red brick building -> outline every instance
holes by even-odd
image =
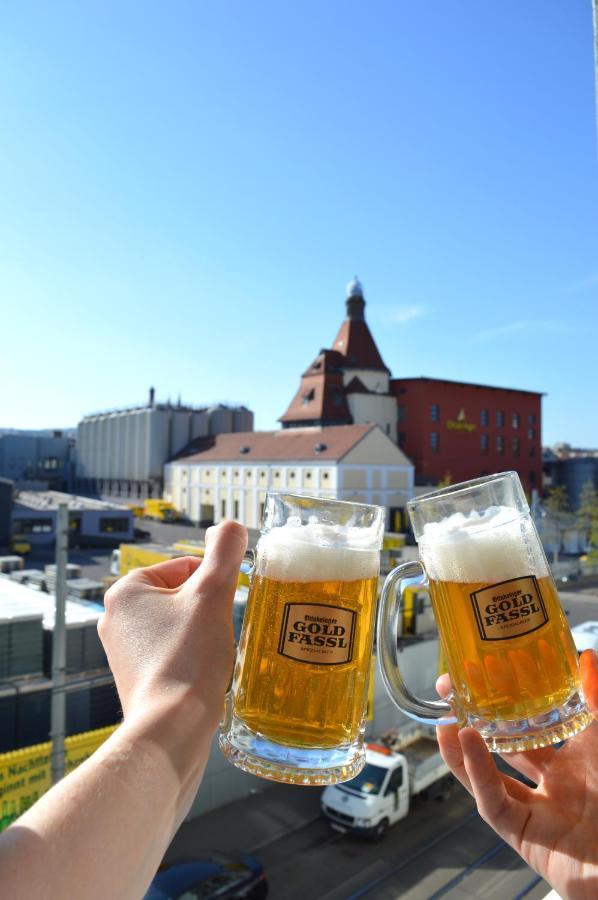
[[[330,349],[322,349],[302,375],[299,387],[280,420],[284,429],[374,423],[399,446],[414,463],[416,485],[436,485],[447,477],[453,483],[500,471],[517,470],[527,493],[542,487],[541,420],[541,393],[421,377],[392,379],[390,370],[382,358],[365,319],[365,300],[362,283],[356,278],[347,285],[345,318]]]
[[[541,393],[421,377],[391,379],[391,389],[397,397],[398,444],[415,464],[416,485],[436,485],[445,478],[454,483],[499,471],[517,470],[525,490],[541,489],[542,478],[541,427]]]

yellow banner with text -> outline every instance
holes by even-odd
[[[51,787],[51,741],[41,744],[0,754],[0,831],[6,828]],[[85,760],[113,733],[117,726],[115,725],[65,738],[65,770],[67,774]]]

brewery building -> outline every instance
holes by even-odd
[[[252,528],[259,527],[267,490],[298,492],[321,497],[381,505],[388,509],[387,527],[392,527],[396,511],[403,511],[413,492],[413,466],[399,447],[375,423],[299,428],[269,432],[252,432],[216,435],[197,442],[186,450],[188,454],[165,466],[165,496],[191,520],[206,526],[230,517]]]
[[[347,287],[346,316],[330,349],[322,349],[301,376],[300,385],[280,420],[283,429],[374,423],[415,463],[415,486],[434,486],[441,482],[454,483],[498,471],[517,470],[528,495],[542,487],[541,420],[541,392],[429,378],[392,378],[390,370],[383,360],[365,319],[365,300],[362,284],[355,278]]]
[[[144,498],[158,497],[163,493],[163,466],[194,439],[223,432],[244,432],[253,429],[253,413],[244,406],[224,406],[196,407],[185,404],[157,401],[153,387],[149,389],[148,403],[129,408],[113,410],[86,416],[78,423],[76,485],[80,492],[123,498]]]
[[[516,470],[528,495],[542,487],[541,415],[542,393],[421,377],[393,379],[391,385],[397,400],[398,444],[415,464],[417,485],[436,485],[440,482],[454,483],[500,471]]]

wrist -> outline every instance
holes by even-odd
[[[185,691],[173,692],[159,698],[145,698],[128,711],[122,726],[123,736],[137,744],[151,749],[163,757],[166,766],[175,773],[182,791],[186,792],[191,782],[201,779],[209,755],[212,738],[217,728],[220,716],[213,707],[207,707],[197,696]]]

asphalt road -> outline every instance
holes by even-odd
[[[378,842],[336,833],[318,814],[320,790],[278,785],[259,794],[221,808],[185,824],[173,842],[168,857],[181,859],[213,848],[225,853],[241,848],[255,855],[265,866],[272,900],[355,900],[362,897],[374,900],[449,898],[478,898],[482,900],[510,900],[523,895],[533,900],[545,897],[550,889],[546,882],[538,882],[536,874],[485,825],[477,814],[472,800],[462,787],[454,782],[441,801],[416,797],[406,818],[389,829],[383,840]]]

